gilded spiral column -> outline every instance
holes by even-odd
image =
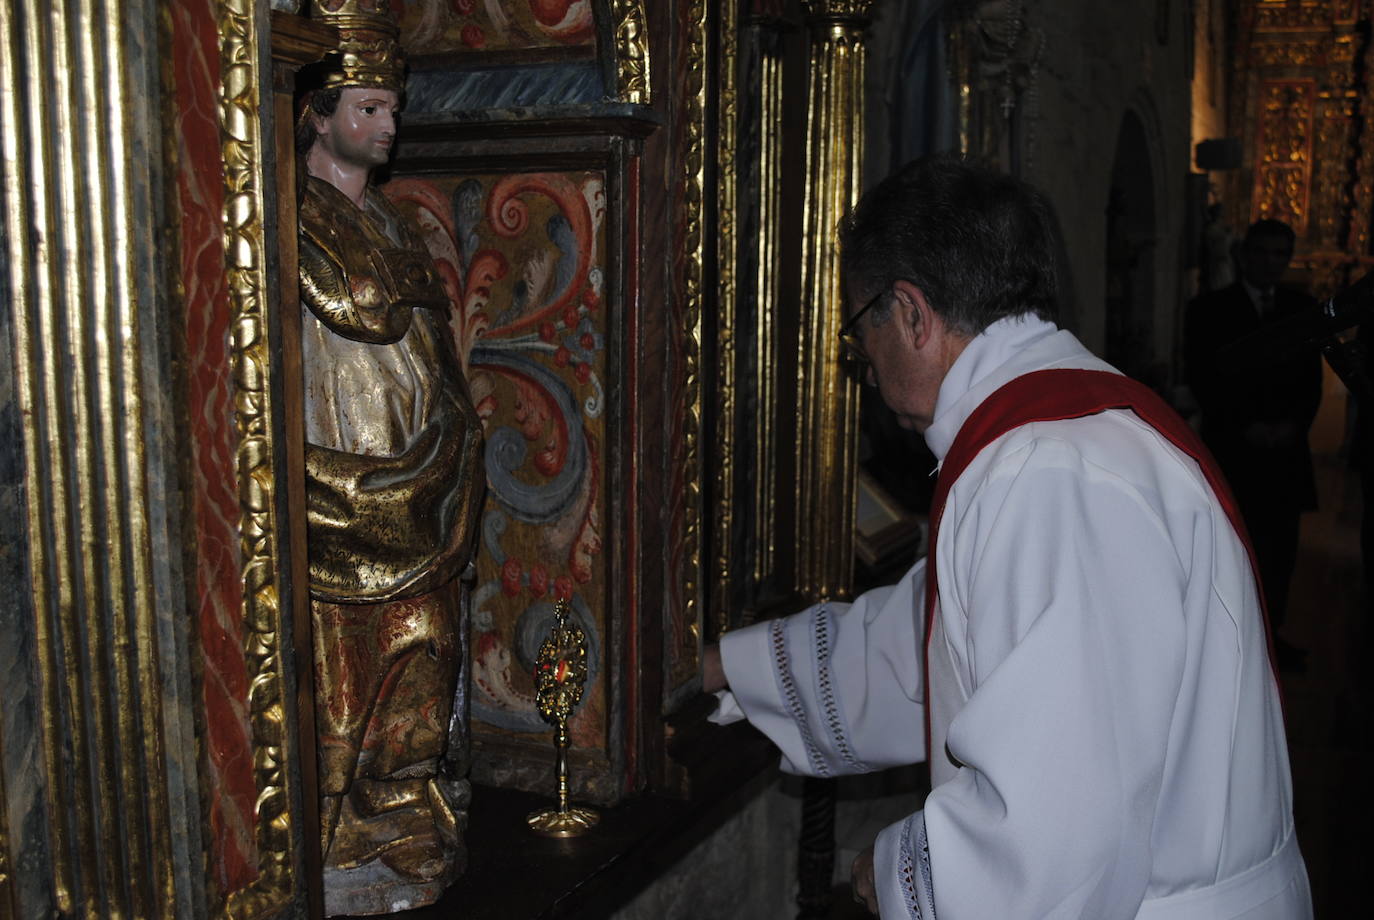
[[[852,582],[858,387],[841,369],[837,335],[845,314],[836,228],[860,195],[863,148],[864,31],[871,0],[807,0],[803,3],[811,33],[807,125],[807,182],[804,207],[800,362],[798,366],[799,420],[797,443],[798,495],[796,588],[810,598],[848,596]]]

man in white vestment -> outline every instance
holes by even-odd
[[[939,462],[930,554],[895,585],[730,633],[706,653],[705,689],[724,689],[719,720],[746,717],[778,744],[787,772],[824,776],[866,772],[929,759],[932,788],[922,810],[884,829],[852,867],[856,896],[886,919],[1003,920],[1032,917],[1286,920],[1312,916],[1307,877],[1294,835],[1290,773],[1280,700],[1266,645],[1261,594],[1230,493],[1193,433],[1148,390],[1122,376],[1053,324],[1056,298],[1051,210],[1040,195],[1019,181],[948,156],[916,161],[866,194],[841,230],[849,318],[840,336],[904,427],[920,431]]]

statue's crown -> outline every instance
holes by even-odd
[[[311,0],[311,17],[317,21],[337,27],[339,32],[339,62],[324,78],[323,87],[328,88],[357,87],[377,87],[402,92],[404,82],[404,62],[399,43],[399,31],[387,8],[387,0]]]

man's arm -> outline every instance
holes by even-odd
[[[703,685],[706,690],[731,689],[722,703],[722,712],[736,708],[781,749],[783,771],[820,777],[860,773],[918,761],[924,757],[920,620],[920,602],[924,595],[924,564],[919,562],[897,585],[868,592],[851,604],[823,603],[789,617],[764,622],[725,634],[719,647],[708,647],[704,660]]]

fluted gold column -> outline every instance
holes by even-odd
[[[756,107],[753,129],[758,145],[757,179],[753,189],[758,227],[753,239],[755,270],[754,364],[758,411],[752,422],[752,445],[755,485],[752,541],[754,549],[752,577],[755,584],[761,584],[774,575],[777,552],[777,521],[775,491],[778,467],[777,385],[779,372],[777,319],[780,301],[782,236],[781,197],[783,186],[783,84],[784,68],[780,45],[780,22],[759,18],[749,24],[759,48]]]
[[[154,535],[160,532],[156,442],[158,370],[147,321],[157,322],[161,267],[149,258],[159,242],[153,220],[157,138],[149,135],[155,108],[149,43],[157,36],[157,6],[148,0],[77,0],[62,4],[8,0],[0,6],[0,150],[3,161],[4,269],[14,347],[14,390],[22,415],[27,541],[41,729],[34,757],[41,757],[50,878],[42,884],[57,911],[69,916],[168,917],[190,910],[175,888],[162,689],[170,682],[160,663],[158,589],[167,585],[166,559],[153,560]]]
[[[805,197],[799,383],[797,562],[797,590],[813,599],[848,596],[852,581],[858,386],[842,372],[836,336],[845,315],[836,227],[860,195],[863,146],[864,29],[871,0],[803,0],[811,35],[807,132],[807,184]]]

